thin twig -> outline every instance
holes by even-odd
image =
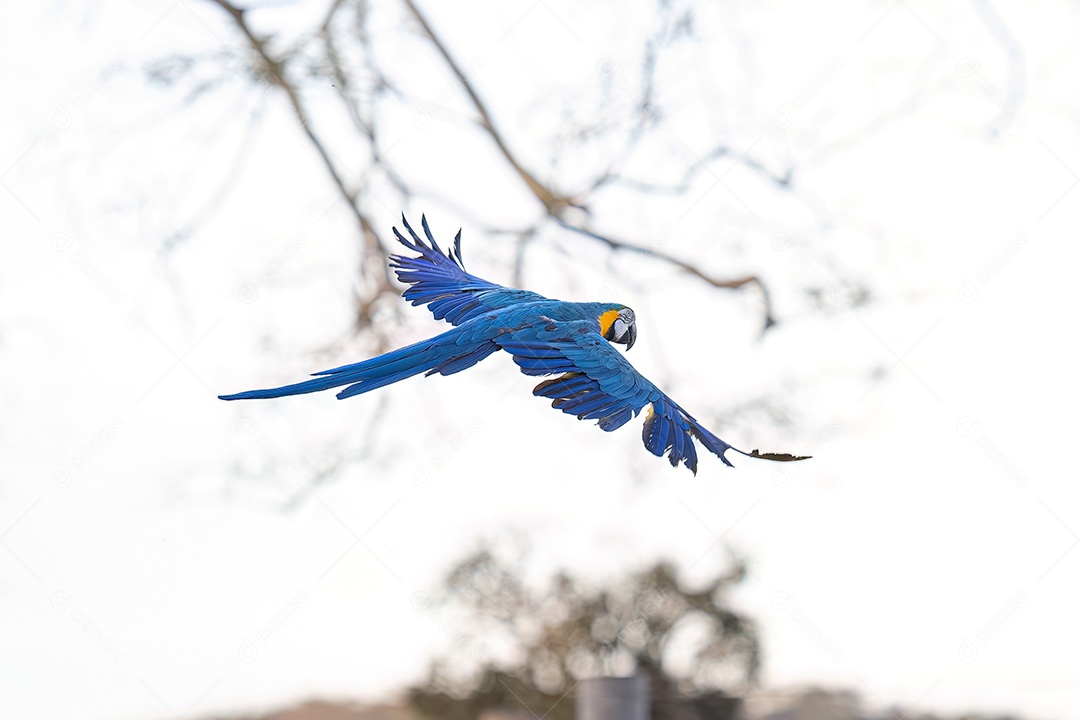
[[[323,162],[333,182],[353,214],[360,228],[366,250],[370,257],[380,257],[384,254],[382,245],[372,223],[358,205],[356,195],[348,190],[344,180],[339,173],[324,144],[315,133],[298,93],[285,76],[283,62],[271,56],[264,39],[254,33],[245,18],[245,10],[237,7],[227,0],[210,0],[226,11],[247,39],[251,47],[259,56],[270,82],[284,91],[299,123]],[[377,286],[373,299],[360,305],[359,321],[363,323],[370,319],[371,303],[384,292],[394,292],[389,269],[383,262],[369,264],[383,269],[372,274]]]
[[[605,174],[594,184],[593,189],[597,189],[606,185],[617,185],[642,193],[651,193],[681,195],[689,190],[695,177],[711,162],[737,152],[729,145],[719,145],[701,157],[687,168],[682,178],[675,184],[665,185],[647,182],[625,177],[616,173]],[[738,159],[744,166],[757,172],[783,190],[791,186],[793,170],[789,169],[782,174],[777,174],[760,162],[741,153]]]
[[[507,145],[494,123],[486,106],[467,78],[463,70],[450,53],[445,45],[412,0],[404,0],[405,4],[410,10],[455,75],[459,78],[464,89],[480,117],[480,124],[492,139],[505,159],[544,206],[549,214],[558,215],[567,207],[574,204],[571,199],[553,191],[538,180],[518,161]]]
[[[765,312],[764,329],[776,324],[772,315],[769,295],[762,281],[756,275],[729,280],[720,280],[709,276],[692,265],[671,256],[654,252],[642,247],[612,239],[567,221],[563,216],[563,211],[570,206],[583,208],[583,204],[547,187],[526,170],[516,158],[497,129],[485,104],[473,87],[472,83],[418,8],[413,0],[403,0],[450,68],[458,78],[480,117],[480,125],[491,138],[509,165],[513,168],[544,207],[547,215],[564,228],[582,235],[604,243],[614,250],[624,250],[651,255],[696,276],[715,288],[738,289],[749,284],[756,284],[761,290]],[[701,159],[690,171],[690,178],[709,160]],[[716,158],[717,149],[712,153]]]
[[[565,229],[603,243],[613,250],[633,252],[650,256],[693,275],[715,288],[739,289],[752,284],[760,289],[763,300],[766,330],[775,324],[768,291],[761,279],[755,275],[723,280],[710,276],[693,265],[670,255],[601,234],[566,220],[562,214],[567,207],[584,207],[580,203],[540,182],[517,158],[496,126],[486,105],[463,70],[413,0],[403,0],[449,68],[458,78],[479,117],[479,125],[491,139],[503,157],[545,209],[545,214]],[[323,161],[334,183],[354,214],[363,235],[366,249],[373,255],[381,255],[383,249],[373,225],[358,206],[356,195],[348,190],[323,143],[313,130],[298,92],[285,76],[283,62],[271,56],[263,39],[254,34],[244,17],[245,11],[226,0],[211,0],[227,11],[262,61],[270,81],[284,91],[305,133]],[[330,36],[332,17],[342,3],[334,3],[322,24],[319,33],[328,48],[328,56],[336,78],[342,85],[342,96],[358,129],[374,146],[375,134],[372,124],[364,121],[350,95],[350,87]],[[590,192],[606,183],[617,183],[644,192],[683,192],[695,176],[707,163],[731,152],[730,148],[721,145],[693,164],[679,184],[667,187],[646,184],[612,175],[604,175],[590,188]],[[384,290],[392,290],[388,268],[383,264],[383,274],[375,276],[379,288],[371,299],[358,298],[358,323],[364,327],[370,320],[373,304]],[[743,158],[744,163],[771,178],[782,187],[790,183],[790,173],[780,176],[772,175],[766,168],[755,161]],[[396,186],[393,173],[387,173]]]
[[[556,217],[554,221],[566,229],[605,244],[613,250],[631,252],[648,256],[678,268],[717,288],[738,289],[748,285],[756,285],[761,292],[765,317],[763,331],[777,324],[773,316],[770,296],[765,285],[757,275],[749,275],[733,279],[723,280],[715,278],[705,273],[694,265],[662,252],[616,239],[579,226],[574,225]]]

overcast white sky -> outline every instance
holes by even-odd
[[[18,3],[0,24],[0,359],[0,715],[5,717],[148,718],[260,709],[311,696],[383,698],[417,677],[429,657],[448,648],[454,628],[435,621],[414,601],[482,537],[528,536],[534,577],[564,566],[600,579],[666,555],[694,579],[724,566],[727,546],[749,558],[753,573],[735,601],[762,625],[766,686],[817,683],[856,688],[875,704],[898,703],[933,711],[1012,711],[1036,718],[1071,718],[1079,707],[1080,495],[1072,454],[1076,431],[1076,231],[1080,217],[1079,62],[1076,7],[1062,4],[881,2],[790,8],[775,3],[700,8],[697,42],[676,50],[657,83],[670,114],[659,134],[668,149],[638,163],[638,177],[671,178],[720,140],[775,168],[796,167],[795,190],[783,193],[731,159],[719,158],[684,197],[629,204],[621,194],[598,199],[595,220],[605,229],[664,246],[722,276],[759,271],[771,285],[781,324],[760,338],[760,306],[752,292],[719,294],[665,268],[617,263],[609,273],[602,247],[550,230],[524,274],[531,290],[578,301],[615,295],[638,311],[641,335],[629,359],[736,446],[814,454],[796,467],[703,457],[697,478],[654,459],[641,446],[636,422],[611,436],[546,408],[505,357],[450,378],[418,379],[343,403],[326,394],[258,404],[221,404],[215,394],[281,383],[370,354],[371,343],[350,333],[356,234],[320,164],[281,104],[237,83],[186,107],[180,93],[146,84],[147,61],[236,43],[234,31],[208,3],[172,1]],[[629,97],[653,8],[645,1],[612,13],[604,4],[526,0],[449,8],[426,2],[433,22],[468,64],[521,153],[544,177],[566,178],[544,167],[562,123],[603,110],[597,75],[612,72]],[[383,59],[414,97],[386,120],[395,161],[415,181],[452,202],[372,203],[383,232],[401,211],[427,214],[440,239],[465,226],[465,258],[473,272],[509,284],[512,248],[469,223],[522,224],[538,213],[512,177],[484,174],[493,150],[466,120],[468,108],[449,76],[431,77],[423,43],[389,4],[374,17]],[[252,16],[257,27],[295,34],[310,26],[323,4],[273,3]],[[290,513],[280,508],[331,457],[359,453],[378,411],[367,460],[348,464]],[[804,290],[866,284],[871,302],[818,311]],[[422,310],[410,310],[401,343],[438,331]],[[765,411],[732,412],[766,396],[788,422],[776,424]]]

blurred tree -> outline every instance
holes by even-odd
[[[642,672],[651,677],[654,719],[733,718],[739,702],[731,694],[744,692],[755,682],[761,660],[754,622],[728,607],[727,593],[746,576],[741,564],[693,589],[680,582],[675,567],[662,561],[607,587],[592,587],[566,574],[558,574],[545,589],[528,587],[516,566],[484,548],[452,569],[441,591],[419,604],[454,636],[454,656],[433,663],[426,683],[409,689],[409,703],[426,716],[448,720],[474,720],[486,709],[524,710],[555,720],[573,719],[572,691],[577,681],[588,676]]]

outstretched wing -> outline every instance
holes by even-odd
[[[425,217],[422,215],[422,226],[427,242],[421,239],[402,215],[402,222],[411,239],[405,238],[395,226],[394,233],[399,242],[420,256],[392,255],[390,264],[400,281],[410,285],[402,295],[414,305],[427,304],[436,319],[444,319],[456,326],[492,310],[518,304],[548,300],[542,296],[532,292],[500,286],[467,273],[462,263],[459,230],[449,255],[445,254],[434,239]]]
[[[650,407],[643,429],[643,440],[646,448],[659,458],[666,453],[673,468],[681,462],[696,475],[697,465],[696,440],[730,466],[724,452],[731,450],[752,457],[777,461],[795,461],[807,458],[792,455],[741,451],[715,436],[641,374],[587,322],[561,323],[545,319],[495,341],[511,354],[523,373],[530,375],[560,375],[536,385],[533,394],[552,399],[552,407],[582,419],[596,419],[601,429],[609,432],[621,427],[645,407]]]

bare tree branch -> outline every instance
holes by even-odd
[[[594,186],[594,190],[607,185],[618,185],[638,192],[681,195],[688,191],[697,175],[714,160],[737,153],[733,148],[726,144],[717,146],[689,166],[681,179],[675,184],[665,185],[647,182],[625,177],[617,173],[604,174]],[[760,162],[744,154],[739,154],[738,161],[748,168],[756,171],[780,188],[785,189],[791,186],[793,172],[790,168],[781,174],[777,174]]]
[[[654,252],[633,244],[615,240],[573,223],[563,218],[563,211],[568,207],[576,207],[588,211],[582,199],[573,199],[544,185],[525,169],[515,156],[496,127],[485,104],[476,91],[472,83],[418,8],[413,0],[403,0],[450,68],[458,78],[480,117],[480,125],[491,138],[504,158],[523,180],[533,194],[543,205],[549,217],[563,228],[604,243],[614,250],[625,250],[650,255],[689,272],[714,287],[726,289],[739,289],[749,284],[756,284],[762,292],[765,313],[764,326],[765,331],[775,324],[768,292],[763,282],[756,275],[728,280],[719,280],[709,276],[690,264],[665,254]],[[690,170],[683,183],[688,183],[694,174],[710,160],[703,157]],[[713,159],[729,152],[730,148],[722,147],[710,153]],[[753,167],[757,162],[744,160],[749,163]],[[779,184],[787,185],[786,179]],[[757,164],[758,169],[765,169]]]
[[[603,243],[613,250],[630,252],[651,257],[678,268],[717,288],[730,289],[739,289],[752,284],[757,286],[761,292],[765,317],[763,330],[766,330],[776,324],[772,312],[770,296],[765,285],[757,275],[750,275],[728,280],[720,280],[707,274],[694,265],[662,252],[616,239],[567,222],[559,218],[555,218],[556,222],[566,229]]]
[[[403,0],[454,74],[458,77],[480,117],[480,124],[490,136],[507,162],[523,180],[531,191],[544,206],[549,214],[556,216],[565,208],[574,204],[570,199],[552,190],[539,181],[518,161],[505,142],[501,134],[496,128],[488,110],[462,69],[412,0]]]
[[[210,0],[226,11],[246,38],[251,48],[258,56],[269,81],[284,92],[300,125],[320,157],[334,184],[352,212],[360,230],[365,250],[369,256],[381,258],[384,253],[382,245],[372,223],[359,206],[355,193],[349,191],[324,144],[316,134],[297,90],[285,75],[283,61],[271,55],[264,40],[253,32],[245,17],[245,10],[237,7],[227,0]],[[376,289],[370,299],[358,298],[357,324],[359,328],[370,326],[372,306],[383,293],[390,292],[396,293],[390,280],[390,271],[384,262],[361,264],[361,276],[368,276],[376,285]],[[331,14],[341,4],[336,2],[331,9]],[[383,271],[370,271],[377,266]],[[324,24],[330,23],[330,14]]]

